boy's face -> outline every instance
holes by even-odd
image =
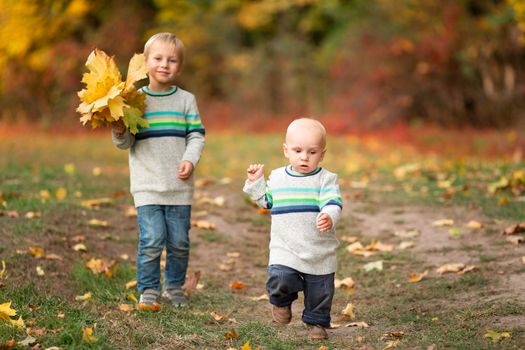
[[[318,131],[311,128],[304,128],[302,129],[297,129],[287,133],[286,142],[283,146],[284,154],[289,161],[294,171],[304,174],[310,173],[316,169],[323,158],[325,153],[325,147],[322,136]]]
[[[146,58],[146,65],[148,69],[149,81],[149,87],[155,91],[165,91],[169,90],[177,75],[179,74],[181,67],[180,57],[175,45],[158,40],[153,42]]]

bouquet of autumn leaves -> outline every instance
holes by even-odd
[[[89,56],[85,64],[89,71],[83,74],[82,82],[86,84],[86,88],[78,92],[81,102],[76,111],[83,116],[79,119],[84,125],[89,122],[93,128],[104,126],[121,119],[132,134],[136,134],[139,127],[147,127],[148,123],[143,117],[145,106],[145,96],[137,91],[134,83],[147,77],[147,71],[144,54],[136,54],[130,59],[126,80],[122,82],[122,77],[113,57],[108,56],[104,51],[95,48]]]

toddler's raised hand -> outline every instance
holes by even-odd
[[[262,176],[263,176],[264,164],[250,164],[248,168],[247,169],[247,177],[249,182],[252,183],[254,182]]]
[[[317,228],[320,232],[324,232],[327,231],[332,228],[333,223],[331,218],[328,214],[324,213],[320,214],[317,220]]]

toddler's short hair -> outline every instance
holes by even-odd
[[[156,34],[155,34],[149,38],[145,44],[144,49],[144,54],[147,58],[148,56],[151,45],[156,41],[159,40],[166,43],[174,45],[177,51],[181,65],[183,64],[184,60],[184,46],[182,42],[175,34],[168,32],[161,32]]]

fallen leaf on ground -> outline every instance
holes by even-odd
[[[244,283],[239,281],[233,281],[231,284],[231,288],[234,289],[244,289],[248,286]]]
[[[57,200],[62,200],[66,198],[67,196],[67,190],[65,188],[61,187],[57,189],[55,193],[55,198],[56,196]]]
[[[368,251],[365,249],[363,245],[359,242],[355,242],[346,247],[346,249],[350,254],[361,256],[368,257],[374,254],[374,252]]]
[[[415,246],[415,242],[411,241],[404,241],[399,244],[398,248],[401,250],[407,249]]]
[[[38,276],[44,276],[45,274],[45,273],[42,267],[40,266],[36,266],[36,271]]]
[[[409,282],[418,282],[422,280],[422,279],[428,275],[428,271],[427,270],[422,273],[414,273],[409,276]]]
[[[60,262],[64,258],[56,254],[52,253],[49,254],[46,254],[44,258],[47,260],[60,260]]]
[[[82,338],[85,342],[89,343],[93,343],[97,341],[97,339],[93,334],[93,328],[91,327],[84,327],[83,330]]]
[[[355,283],[351,277],[347,277],[342,280],[338,279],[335,279],[334,282],[335,288],[351,288],[353,287]]]
[[[394,235],[399,237],[402,238],[412,238],[417,236],[420,234],[418,230],[414,229],[410,229],[412,230],[404,230],[396,231],[395,230]]]
[[[472,271],[477,268],[476,267],[475,265],[469,265],[467,266],[461,270],[457,272],[458,275],[462,275],[468,272]]]
[[[525,223],[520,223],[508,227],[504,229],[505,230],[501,233],[504,235],[511,235],[525,232]]]
[[[475,220],[470,220],[466,225],[466,227],[470,229],[477,230],[483,228],[484,226],[483,224]]]
[[[454,225],[454,220],[450,219],[441,219],[432,222],[432,226],[439,227],[450,226]]]
[[[436,272],[440,274],[449,273],[456,273],[459,275],[469,272],[475,269],[476,268],[474,265],[470,265],[466,266],[465,264],[461,263],[454,263],[452,264],[445,264],[439,267],[436,271]]]
[[[525,264],[525,257],[524,255],[521,259],[523,264]],[[4,267],[5,269],[5,266]]]
[[[6,265],[5,260],[2,259],[1,264],[2,265],[2,269],[0,271],[0,279],[2,279],[6,270]],[[524,258],[524,263],[525,261],[525,256]]]
[[[102,169],[99,167],[94,167],[92,170],[92,175],[96,177],[101,175],[102,173]]]
[[[240,253],[238,252],[228,252],[227,255],[227,257],[233,258],[237,258],[240,257]]]
[[[130,300],[131,300],[137,304],[138,304],[138,299],[136,298],[134,294],[130,293],[129,293],[125,296]]]
[[[96,199],[92,199],[81,201],[81,206],[88,208],[97,208],[110,205],[113,203],[112,199],[108,198],[94,198]]]
[[[235,329],[231,329],[231,330],[223,334],[226,339],[234,339],[238,337],[239,335]]]
[[[329,350],[329,347],[324,345],[323,345],[319,347],[318,350]]]
[[[508,236],[507,238],[506,236],[506,241],[510,242],[510,243],[518,245],[525,242],[525,238],[520,236]]]
[[[40,218],[41,216],[41,212],[37,211],[30,211],[25,214],[25,218],[30,219],[36,218]]]
[[[492,330],[488,330],[484,335],[485,338],[489,338],[495,343],[499,341],[503,338],[510,338],[512,333],[510,332],[502,332],[500,333]]]
[[[116,272],[115,268],[116,262],[116,260],[114,260],[108,261],[104,259],[99,259],[93,258],[86,262],[85,266],[95,274],[105,273],[106,277],[110,277]]]
[[[75,300],[78,301],[86,301],[92,298],[92,292],[88,292],[83,295],[81,295],[75,296]]]
[[[73,248],[74,251],[85,251],[83,252],[87,251],[87,247],[82,243],[79,243],[73,246]]]
[[[109,226],[108,221],[104,220],[95,219],[91,219],[88,221],[88,225],[94,227],[107,227]]]
[[[344,326],[347,327],[353,327],[364,328],[368,328],[369,326],[366,322],[362,322],[362,321],[360,322],[353,322],[346,325]]]
[[[385,340],[389,338],[394,338],[398,339],[403,337],[404,336],[404,332],[400,331],[393,331],[385,333],[384,333],[381,338],[381,340]]]
[[[22,346],[30,346],[32,344],[36,343],[37,339],[35,337],[28,335],[25,339],[19,342],[18,344]],[[48,350],[48,348],[45,349]]]
[[[39,247],[29,247],[28,249],[31,254],[32,255],[37,258],[42,258],[46,256],[44,249]]]
[[[251,300],[254,301],[264,301],[269,300],[269,296],[267,294],[263,294],[257,297],[252,297]]]
[[[137,285],[137,280],[133,280],[128,282],[125,284],[125,289],[131,289],[136,287]]]
[[[458,228],[450,228],[448,231],[449,234],[454,236],[458,236],[463,234],[465,232],[462,229]]]
[[[372,241],[367,247],[366,245],[365,249],[368,251],[374,251],[389,252],[393,251],[393,245],[385,244],[379,241],[373,240]]]
[[[207,229],[212,230],[216,228],[216,226],[215,224],[205,220],[191,220],[191,224],[194,228],[195,227],[203,229]]]
[[[355,309],[353,304],[352,303],[348,303],[344,309],[341,312],[342,315],[351,320],[353,320],[355,317]]]
[[[51,196],[49,191],[47,190],[40,190],[39,193],[39,195],[42,200],[46,200],[50,198]]]
[[[383,349],[383,350],[387,350],[395,348],[399,343],[401,341],[398,339],[390,341],[389,341]]]
[[[131,304],[120,304],[118,308],[119,308],[120,311],[127,312],[131,312],[134,308],[135,307]]]
[[[218,322],[223,322],[227,320],[227,317],[218,313],[219,312],[213,311],[210,313],[214,320]]]
[[[381,271],[383,270],[383,262],[382,260],[378,260],[380,261],[371,262],[364,265],[363,268],[366,272],[369,272],[374,270]]]
[[[85,241],[85,239],[86,239],[84,235],[77,235],[70,238],[70,240],[74,242],[78,242]]]
[[[16,320],[11,318],[15,316],[16,316],[16,310],[12,309],[11,306],[11,301],[1,304],[0,305],[0,320],[8,321],[11,325],[21,328],[24,328],[25,326],[24,322],[21,316]]]

